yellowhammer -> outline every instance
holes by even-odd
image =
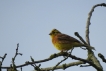
[[[53,29],[50,33],[49,35],[51,36],[53,45],[59,50],[62,51],[66,51],[72,49],[74,47],[78,47],[85,46],[85,47],[87,46],[81,43],[81,42],[74,38],[68,35],[62,33],[56,29]],[[95,50],[93,47],[89,47],[90,49],[94,49]]]

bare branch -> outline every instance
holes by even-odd
[[[22,57],[22,53],[18,53],[19,43],[17,45],[15,56],[12,58],[13,62],[14,62],[17,55],[21,55]]]
[[[84,40],[79,34],[78,32],[73,33],[76,35],[74,36],[76,36],[85,44],[82,46],[86,47],[86,50],[87,48],[90,52],[92,50],[90,49],[97,50],[93,47],[88,45]]]
[[[24,64],[16,66],[14,67],[18,68],[22,67],[33,64],[38,63],[40,63],[48,61],[60,56],[67,56],[71,58],[77,60],[83,61],[84,63],[88,63],[93,66],[96,67],[92,62],[85,59],[80,58],[72,55],[70,53],[70,55],[66,52],[59,52],[61,53],[54,54],[49,57],[49,58],[37,61],[31,62],[29,62],[29,61]],[[0,68],[5,69],[9,68],[11,67],[2,67]],[[69,55],[70,56],[68,56],[68,55]]]
[[[79,34],[78,32],[73,33],[76,35],[74,36],[76,36],[85,44],[87,44],[84,40]]]
[[[0,70],[1,71],[1,69],[5,69],[16,70],[17,71],[17,68],[21,68],[21,71],[22,71],[22,67],[29,65],[33,66],[35,70],[40,71],[57,70],[55,69],[64,69],[64,70],[69,67],[78,65],[87,63],[90,65],[81,65],[81,67],[86,67],[90,66],[94,67],[97,71],[103,71],[103,69],[101,65],[95,56],[92,50],[89,50],[89,48],[88,49],[88,58],[86,59],[80,58],[70,54],[71,53],[63,52],[62,54],[62,52],[55,54],[54,54],[47,58],[42,60],[36,61],[31,57],[31,61],[33,62],[30,62],[28,61],[23,64],[16,66],[15,63],[15,59],[17,55],[23,55],[20,53],[18,53],[18,50],[19,44],[17,44],[16,52],[14,57],[12,58],[12,62],[11,66],[7,67],[2,67],[2,62],[3,62],[5,57],[7,56],[5,54],[4,57],[0,57],[2,60],[0,63]],[[87,23],[86,28],[86,42],[84,41],[82,37],[77,33],[79,32],[75,32],[75,34],[78,38],[79,36],[79,39],[85,44],[89,46],[85,46],[85,47],[90,47],[89,31],[89,27],[91,23],[90,22],[91,17],[93,12],[96,7],[101,6],[105,6],[106,8],[106,4],[105,3],[101,3],[101,4],[94,5],[88,15]],[[38,63],[41,63],[49,61],[55,58],[59,57],[60,56],[67,56],[67,58],[65,58],[59,62],[53,67],[44,68],[40,68],[41,64],[37,65],[39,66],[35,65]],[[78,60],[80,61],[76,62],[70,63],[69,64],[65,64],[59,65],[69,57],[73,59]],[[99,57],[105,62],[106,62],[106,59],[105,58],[102,54],[98,54]]]
[[[106,7],[106,4],[104,3],[100,3],[102,4],[98,4],[94,5],[88,15],[87,23],[86,24],[86,28],[85,35],[87,44],[90,45],[89,32],[89,27],[91,23],[90,22],[92,14],[95,8],[99,6],[103,6]],[[103,69],[101,65],[95,56],[93,52],[94,51],[88,51],[88,59],[92,60],[97,67],[96,70],[99,71],[103,71]]]
[[[1,69],[3,62],[6,57],[7,53],[6,52],[2,58],[0,55],[0,59],[1,57],[2,61],[0,61],[0,71],[3,71]]]
[[[0,57],[2,59],[2,63],[6,57],[7,53],[5,53],[3,57]]]
[[[99,52],[98,57],[99,57],[103,60],[102,61],[106,63],[106,60],[104,56],[100,53]]]
[[[86,26],[86,41],[88,45],[90,45],[89,32],[89,27],[91,23],[90,22],[92,14],[95,8],[99,6],[103,6],[106,7],[106,4],[104,3],[100,3],[102,4],[98,4],[94,5],[88,15]]]
[[[61,63],[67,59],[68,59],[68,56],[56,64],[56,66],[54,66],[52,71],[54,71],[55,68]]]
[[[64,70],[68,68],[73,66],[77,66],[81,64],[84,64],[84,62],[80,61],[76,62],[74,62],[66,64],[63,64],[56,67],[55,70],[60,69],[64,69]],[[50,71],[48,70],[53,70],[53,67],[48,67],[46,68],[41,68],[41,71],[48,71],[46,70]]]

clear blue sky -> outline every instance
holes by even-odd
[[[18,43],[20,44],[19,48],[19,52],[24,54],[22,55],[24,56],[17,56],[16,61],[16,65],[19,65],[25,63],[26,61],[30,61],[30,56],[32,56],[36,61],[39,60],[47,58],[52,54],[60,52],[59,51],[55,49],[51,42],[50,36],[48,35],[53,28],[55,28],[66,34],[70,35],[76,38],[77,38],[74,34],[74,32],[79,32],[79,33],[85,40],[85,30],[88,13],[91,9],[93,5],[100,3],[106,3],[106,0],[29,0],[1,0],[0,3],[0,56],[3,56],[6,52],[7,54],[7,56],[5,60],[4,61],[3,66],[9,66],[11,62],[11,58],[13,57],[15,53],[16,45]],[[105,34],[106,28],[106,8],[104,7],[97,7],[93,13],[91,20],[90,33],[90,37],[91,45],[95,47],[96,51],[95,52],[94,50],[96,57],[98,53],[101,53],[105,55],[106,57],[106,50],[105,46],[106,42],[106,32]],[[72,54],[77,56],[79,57],[86,58],[87,56],[87,51],[79,48],[75,48]],[[82,68],[78,66],[67,68],[66,71],[72,70],[71,71],[96,71],[94,68],[90,67],[86,67]],[[59,57],[46,63],[42,63],[41,67],[44,68],[44,67],[48,67],[56,65],[56,63],[63,59],[63,57]],[[29,71],[33,70],[33,67],[29,66],[27,66],[23,68],[23,71]],[[105,71],[106,69],[106,64],[102,62],[100,58],[98,58],[101,62],[101,63],[104,68]],[[65,63],[67,63],[75,61],[76,60],[69,59],[64,62]],[[63,70],[59,70],[57,71],[61,71]]]

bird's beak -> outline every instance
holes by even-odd
[[[51,35],[51,33],[48,34]]]

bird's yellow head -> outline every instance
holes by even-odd
[[[53,37],[58,34],[61,34],[61,32],[56,29],[53,29],[50,33],[49,35],[52,37]]]

